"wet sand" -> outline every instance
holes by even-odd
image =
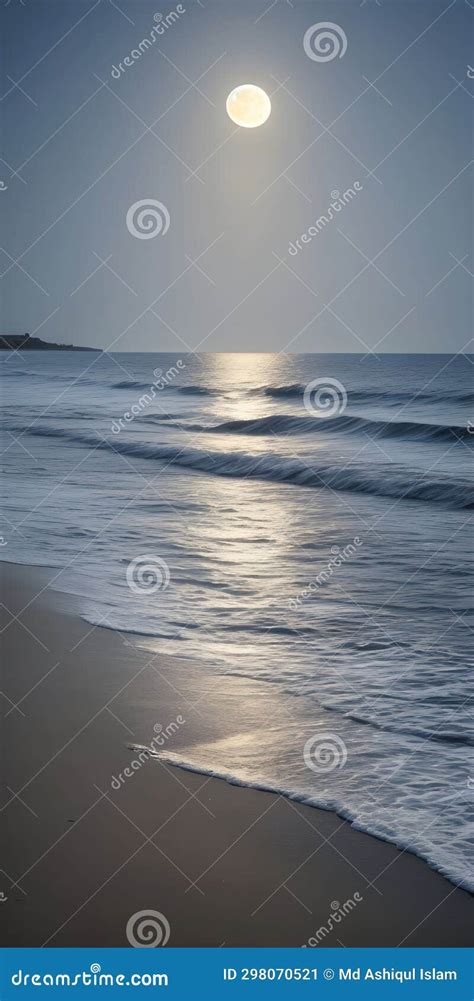
[[[416,857],[354,829],[334,814],[300,804],[271,793],[237,786],[150,758],[133,768],[137,755],[129,745],[149,744],[158,727],[171,728],[170,748],[181,753],[192,744],[193,718],[206,731],[225,734],[225,706],[239,699],[240,678],[210,679],[189,664],[140,646],[140,638],[88,625],[78,614],[79,600],[53,589],[57,571],[1,564],[3,595],[1,648],[2,664],[2,855],[0,889],[5,898],[0,909],[4,946],[126,946],[126,923],[134,913],[152,909],[164,915],[170,927],[169,946],[300,946],[311,942],[327,946],[463,946],[471,944],[472,898]]]

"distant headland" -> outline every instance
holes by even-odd
[[[48,342],[46,342],[37,337],[33,337],[27,333],[20,335],[0,335],[0,350],[38,350],[45,351],[50,350],[59,351],[91,351],[101,353],[101,349]]]

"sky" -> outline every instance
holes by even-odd
[[[471,43],[472,7],[466,0],[324,0],[184,0],[7,0],[0,9],[4,53],[0,103],[3,141],[0,166],[2,331],[115,351],[455,352],[468,351],[472,310],[472,105],[474,62]],[[272,115],[260,129],[237,128],[226,114],[225,101],[232,88],[251,81],[271,95]],[[321,59],[317,44],[322,22],[332,22],[332,40]],[[151,203],[157,215],[140,223],[138,202]]]

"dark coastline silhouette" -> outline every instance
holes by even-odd
[[[101,349],[79,346],[75,346],[68,344],[61,344],[46,342],[37,337],[33,337],[27,333],[20,335],[0,335],[0,350],[36,350],[87,351],[100,352]]]

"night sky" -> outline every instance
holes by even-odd
[[[3,152],[1,165],[3,332],[33,332],[47,340],[97,346],[112,351],[327,351],[450,352],[468,350],[472,301],[472,104],[474,64],[471,42],[472,7],[464,0],[442,2],[270,0],[187,0],[181,5],[144,0],[3,0],[0,9],[5,52],[2,79]],[[272,115],[260,129],[237,129],[228,117],[224,105],[233,86],[255,82],[272,97]],[[333,58],[312,59],[302,43],[308,28],[328,21],[336,24]],[[160,202],[153,238],[137,238],[135,202]],[[330,202],[350,189],[354,192],[328,220]]]

